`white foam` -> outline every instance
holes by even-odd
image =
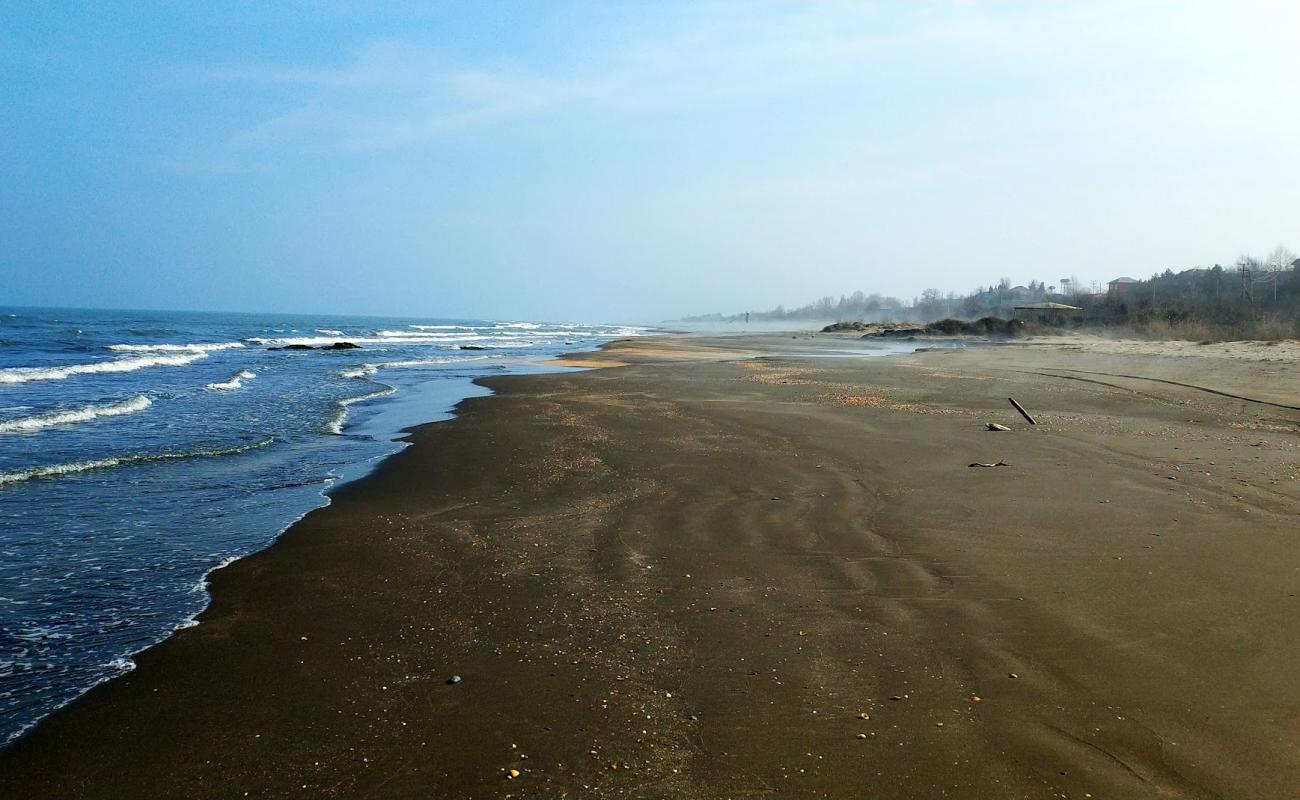
[[[390,395],[397,391],[392,387],[386,387],[383,389],[355,397],[342,399],[337,403],[338,409],[333,419],[326,424],[326,431],[335,435],[341,435],[348,415],[348,407],[354,404],[363,402],[380,397]]]
[[[458,332],[452,331],[426,332],[407,330],[380,330],[373,333],[374,337],[395,337],[417,339],[433,339],[450,341],[455,340],[481,338],[476,332]]]
[[[363,378],[367,378],[376,374],[379,368],[378,364],[365,364],[360,367],[343,370],[339,373],[340,377],[351,379]]]
[[[4,422],[0,422],[0,433],[34,432],[61,425],[67,425],[91,421],[99,418],[126,415],[143,411],[152,405],[152,401],[144,395],[139,395],[128,400],[111,404],[93,406],[48,413]]]
[[[243,388],[243,381],[247,380],[251,380],[256,377],[256,373],[246,370],[242,370],[225,382],[207,384],[206,389],[216,391],[231,391]]]
[[[338,330],[328,329],[316,329],[316,332],[320,333],[324,335],[336,337],[344,337],[347,335],[343,332]]]
[[[446,336],[421,335],[412,331],[402,335],[350,337],[345,340],[365,346],[380,344],[447,344],[470,340],[472,339]],[[304,345],[312,347],[328,346],[341,340],[334,337],[290,337],[276,339],[252,338],[247,341],[256,344],[283,347],[293,345]]]
[[[244,344],[240,342],[225,342],[221,343],[167,344],[119,344],[108,346],[109,350],[120,352],[204,352],[244,348]]]
[[[339,376],[345,378],[371,378],[382,369],[399,368],[412,368],[464,363],[494,358],[499,358],[499,356],[462,356],[453,357],[370,363],[340,371]]]
[[[209,579],[212,573],[225,567],[239,560],[242,556],[235,555],[226,557],[220,562],[205,573],[201,579],[190,590],[194,593],[206,593],[209,587]],[[183,625],[183,627],[190,627],[199,623],[191,617],[190,621],[193,625]]]
[[[543,325],[535,323],[498,323],[493,325],[410,325],[405,329],[396,330],[382,329],[365,335],[345,338],[364,347],[375,345],[475,345],[510,347],[534,345],[539,340],[562,340],[575,337],[608,338],[631,336],[644,336],[646,328],[570,324],[556,325]],[[256,345],[267,345],[275,347],[298,345],[318,347],[339,341],[338,337],[301,336],[277,338],[254,337],[243,340]]]
[[[134,670],[136,667],[134,660],[128,656],[114,658],[105,665],[114,670],[117,675],[121,675]]]
[[[489,356],[465,356],[433,359],[424,359],[384,362],[374,365],[380,369],[393,368],[408,368],[452,364],[484,360],[493,357]]]
[[[345,337],[347,341],[366,347],[381,344],[416,345],[429,345],[490,344],[496,341],[501,347],[527,346],[531,341],[520,344],[521,341],[580,335],[596,337],[617,335],[590,332],[558,331],[503,331],[495,330],[480,332],[429,332],[394,330],[380,330],[371,335],[355,337]],[[246,340],[252,344],[282,347],[294,345],[316,347],[331,345],[339,341],[337,337],[293,337],[277,338],[253,337]]]
[[[132,455],[38,467],[10,472],[0,472],[0,485],[21,482],[34,479],[55,478],[71,474],[126,465],[159,461],[166,461],[225,456],[241,453],[267,446],[275,440],[272,436],[264,440],[247,445],[230,448],[179,453],[165,453],[141,455]]]
[[[185,366],[208,356],[204,351],[193,350],[183,353],[133,357],[113,360],[51,367],[19,367],[0,370],[0,384],[17,384],[45,380],[59,380],[82,374],[97,374],[129,372],[147,368],[162,366]]]

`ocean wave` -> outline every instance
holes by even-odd
[[[341,341],[347,341],[359,344],[364,347],[380,344],[450,344],[471,343],[484,338],[470,335],[462,336],[453,334],[441,335],[425,335],[409,332],[380,332],[384,333],[402,333],[402,335],[372,335],[342,338],[332,337],[297,337],[275,338],[253,337],[245,340],[252,344],[282,347],[293,345],[304,345],[314,347],[326,346]]]
[[[222,569],[234,563],[242,558],[242,556],[234,555],[225,558],[205,573],[199,581],[191,588],[191,592],[196,593],[207,593],[209,586],[209,579],[212,573]],[[188,625],[181,623],[186,627],[191,627],[199,623],[191,617],[189,622],[193,624]]]
[[[4,422],[0,422],[0,433],[34,432],[57,426],[91,421],[98,418],[125,415],[143,411],[152,405],[152,401],[144,395],[139,395],[128,400],[116,403],[53,412]]]
[[[336,337],[343,337],[347,335],[343,332],[338,330],[328,329],[316,329],[316,332],[320,333],[324,335]]]
[[[0,384],[19,384],[33,381],[65,379],[79,374],[95,374],[128,372],[158,366],[184,366],[207,357],[204,351],[191,350],[187,352],[168,355],[143,356],[96,362],[47,367],[20,367],[0,369]]]
[[[530,323],[507,323],[490,326],[452,326],[412,325],[405,329],[379,329],[363,335],[343,337],[321,336],[274,337],[251,337],[245,340],[249,344],[282,347],[291,345],[320,346],[333,344],[343,338],[363,346],[381,344],[414,345],[443,345],[480,344],[488,346],[527,346],[541,340],[571,339],[575,337],[606,338],[642,335],[646,329],[631,326],[565,325],[544,326]]]
[[[389,368],[406,368],[463,363],[483,360],[491,358],[499,358],[496,356],[463,356],[433,359],[422,359],[386,362],[382,362],[377,365],[380,369]]]
[[[117,344],[108,346],[107,349],[117,352],[205,352],[245,348],[244,344],[240,342],[222,342],[218,343],[164,344]]]
[[[327,432],[334,435],[341,435],[348,415],[348,407],[354,404],[363,402],[380,397],[390,395],[396,392],[395,388],[387,386],[380,390],[355,397],[342,399],[337,402],[337,410],[334,416],[325,426]]]
[[[377,373],[380,365],[376,364],[366,364],[359,367],[343,370],[339,372],[340,377],[351,379],[367,378],[371,377]]]
[[[113,671],[114,675],[108,677],[115,677],[133,671],[136,667],[134,660],[129,656],[122,656],[111,660],[104,665]]]
[[[238,454],[268,446],[275,441],[274,437],[269,437],[260,441],[229,448],[193,451],[176,453],[163,453],[130,455],[26,469],[12,472],[0,472],[0,486],[34,479],[53,478],[94,470],[145,463],[218,457]]]
[[[429,332],[424,332],[408,330],[379,330],[374,332],[373,336],[382,338],[387,337],[394,337],[420,339],[448,339],[446,340],[473,338],[480,338],[480,334],[472,332],[453,332],[449,331]]]
[[[496,358],[500,356],[462,356],[432,359],[424,359],[371,363],[340,371],[340,377],[349,378],[368,378],[373,376],[383,369],[398,368],[413,368],[464,363]]]
[[[256,373],[246,370],[242,370],[225,382],[207,384],[206,389],[216,391],[231,391],[243,388],[243,381],[247,380],[251,380],[256,377]]]

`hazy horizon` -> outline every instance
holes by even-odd
[[[1281,2],[613,3],[392,5],[381,11],[317,1],[270,9],[251,4],[181,8],[154,2],[116,8],[14,2],[0,20],[0,129],[9,145],[0,157],[0,305],[638,322],[798,305],[859,290],[910,299],[929,287],[961,293],[1008,276],[1016,284],[1075,275],[1088,281],[1217,263],[1300,242],[1300,111],[1294,102],[1300,8]]]

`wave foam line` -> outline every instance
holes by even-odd
[[[97,374],[129,372],[157,366],[185,366],[208,356],[201,350],[171,355],[144,356],[53,367],[19,367],[0,370],[0,384],[17,384],[45,380],[59,380],[83,374]]]
[[[344,378],[351,379],[368,378],[374,376],[378,371],[380,365],[376,364],[365,364],[359,367],[344,370],[340,371],[339,376]]]
[[[477,361],[499,357],[495,356],[464,356],[459,357],[368,363],[355,368],[346,369],[339,373],[340,377],[347,378],[368,378],[373,376],[382,369],[399,368],[409,368],[455,364]]]
[[[107,349],[118,352],[137,352],[141,353],[154,352],[205,352],[245,348],[244,344],[240,342],[224,342],[221,343],[167,344],[122,344],[110,345]]]
[[[0,433],[34,432],[57,426],[93,421],[98,418],[127,415],[143,411],[152,405],[150,398],[140,395],[117,403],[66,410],[27,417],[0,423]]]
[[[27,469],[13,472],[0,473],[0,485],[21,482],[34,479],[53,478],[94,470],[144,463],[219,457],[239,454],[267,446],[274,442],[274,437],[269,437],[263,440],[246,445],[229,448],[186,452],[131,455]]]
[[[247,380],[251,380],[256,377],[256,373],[243,369],[226,382],[212,383],[206,385],[207,390],[220,391],[231,391],[243,388],[243,381]]]
[[[450,333],[392,332],[382,331],[377,334],[344,338],[343,340],[365,346],[381,344],[416,345],[451,345],[488,343],[497,342],[500,347],[514,346],[516,342],[523,341],[527,344],[533,340],[559,337],[590,336],[611,336],[615,334],[593,334],[565,332],[544,332],[533,334],[518,332],[495,332],[489,335]],[[342,339],[335,337],[305,337],[275,338],[253,337],[246,340],[252,344],[282,347],[293,345],[303,345],[315,347],[331,345]]]
[[[348,406],[395,393],[396,389],[392,387],[386,387],[377,391],[355,397],[342,399],[337,403],[338,409],[333,419],[328,422],[326,426],[327,432],[334,435],[341,435],[348,415]]]

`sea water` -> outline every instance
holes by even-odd
[[[602,341],[645,332],[625,326],[467,320],[0,308],[0,744],[11,741],[49,713],[96,684],[132,668],[131,656],[190,623],[207,604],[205,575],[216,567],[265,547],[294,520],[328,502],[323,491],[338,480],[359,477],[375,462],[403,446],[393,440],[404,426],[444,418],[456,401],[485,391],[471,383],[476,377],[539,370],[538,362],[562,352],[592,348]],[[271,350],[289,345],[319,346],[353,342],[359,349]]]

